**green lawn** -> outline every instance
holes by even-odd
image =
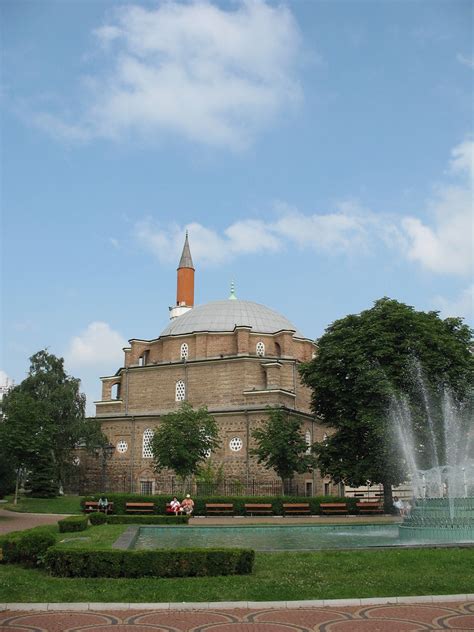
[[[27,570],[15,565],[0,565],[0,602],[174,602],[193,601],[280,600],[381,597],[385,596],[474,593],[474,549],[442,549],[421,549],[357,551],[329,551],[309,553],[257,553],[254,573],[249,576],[236,576],[201,578],[155,579],[68,579],[51,577],[43,570]],[[104,532],[101,537],[112,536]],[[82,534],[70,534],[73,538]]]
[[[109,548],[125,530],[132,525],[124,524],[126,525],[103,525],[94,527],[90,527],[84,531],[60,533],[57,534],[59,546],[67,548],[82,548],[85,546],[92,549],[98,549]],[[56,532],[57,528],[53,525],[51,531]]]
[[[68,514],[81,513],[80,503],[83,498],[80,496],[63,496],[55,498],[45,498],[47,499],[38,498],[20,497],[18,504],[14,505],[12,496],[8,496],[7,499],[9,502],[0,506],[8,510],[29,513],[37,513]]]

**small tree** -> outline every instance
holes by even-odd
[[[156,429],[150,444],[153,456],[156,471],[166,468],[173,470],[181,480],[184,488],[186,478],[198,473],[201,463],[205,462],[211,451],[217,448],[220,444],[217,425],[214,419],[208,412],[207,407],[202,407],[196,410],[185,401],[176,412],[169,413],[162,418],[160,426]]]
[[[299,473],[310,472],[316,467],[317,463],[312,451],[312,446],[308,446],[301,430],[301,420],[279,408],[269,408],[269,417],[262,427],[253,431],[252,435],[258,445],[250,451],[266,469],[273,469],[282,480],[284,488],[286,488],[285,482],[292,479],[295,472]]]

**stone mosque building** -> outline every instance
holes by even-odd
[[[267,406],[279,406],[297,416],[302,421],[302,431],[308,444],[322,440],[324,431],[316,422],[310,410],[310,391],[299,380],[298,364],[311,360],[315,351],[315,342],[303,335],[286,317],[261,304],[237,299],[233,289],[229,298],[194,307],[194,268],[187,235],[177,273],[177,294],[175,306],[170,308],[170,324],[153,340],[131,339],[124,351],[124,364],[114,375],[102,378],[102,399],[96,403],[96,416],[115,450],[107,463],[107,486],[109,491],[133,491],[146,494],[164,492],[169,494],[169,482],[172,472],[154,472],[149,440],[163,415],[176,410],[184,400],[195,408],[205,405],[218,423],[221,445],[211,456],[213,467],[221,466],[225,479],[237,481],[244,486],[256,480],[260,484],[277,480],[277,474],[258,464],[249,451],[253,444],[252,433],[268,416]],[[300,493],[311,495],[337,492],[328,479],[322,480],[318,472],[296,475]]]

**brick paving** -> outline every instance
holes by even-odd
[[[4,632],[16,630],[29,630],[37,632],[78,632],[84,630],[103,630],[110,626],[117,632],[137,631],[138,632],[243,632],[251,630],[257,632],[414,632],[430,630],[474,630],[474,601],[450,601],[435,603],[408,603],[349,606],[336,605],[319,607],[277,608],[262,607],[245,609],[236,608],[222,609],[179,609],[180,605],[173,605],[172,609],[163,609],[164,604],[157,604],[158,609],[154,609],[151,603],[147,609],[134,606],[130,609],[94,610],[92,603],[90,610],[78,611],[0,611],[0,629]]]

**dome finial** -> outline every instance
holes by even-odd
[[[233,279],[231,282],[231,289],[230,293],[229,300],[237,300],[237,297],[235,293],[235,285]]]

